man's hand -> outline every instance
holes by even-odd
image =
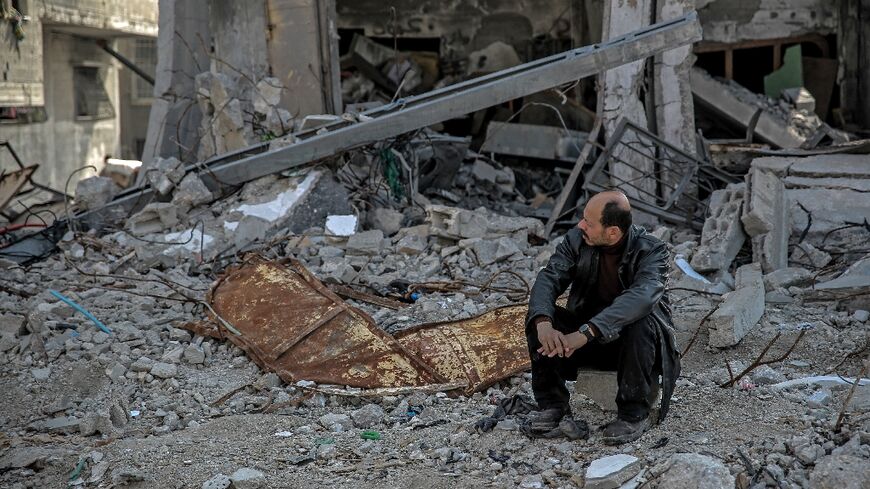
[[[583,334],[579,332],[576,332],[565,335],[565,339],[566,339],[568,343],[568,347],[564,355],[566,358],[571,356],[575,351],[581,348],[586,345],[588,341],[587,337]]]
[[[566,356],[566,352],[569,347],[567,338],[564,334],[554,329],[550,321],[541,321],[537,323],[538,339],[542,346],[537,351],[542,354],[551,357],[558,355],[560,357]]]

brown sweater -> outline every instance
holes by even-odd
[[[619,282],[618,269],[626,244],[626,239],[624,235],[619,242],[613,245],[600,247],[597,291],[600,304],[610,305],[618,295],[622,293],[623,289]]]

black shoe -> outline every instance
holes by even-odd
[[[548,431],[557,428],[561,420],[568,412],[562,408],[549,408],[531,414],[528,418],[527,423],[530,429],[537,431]]]
[[[634,441],[640,438],[649,426],[649,416],[639,421],[633,422],[621,419],[618,419],[605,426],[602,441],[608,445],[618,445]]]

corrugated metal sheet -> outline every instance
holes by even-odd
[[[526,306],[522,305],[500,308],[468,320],[422,325],[392,337],[377,327],[369,316],[345,303],[308,272],[299,262],[291,261],[288,266],[274,262],[255,261],[229,270],[210,292],[209,301],[216,312],[242,333],[238,336],[229,334],[229,339],[247,352],[256,363],[266,370],[275,372],[287,382],[305,379],[317,382],[365,388],[400,387],[467,382],[466,393],[481,389],[499,380],[529,368],[523,324]]]

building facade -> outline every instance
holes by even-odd
[[[26,163],[40,165],[34,180],[62,190],[70,173],[89,164],[100,169],[106,157],[138,159],[142,153],[153,91],[151,85],[130,70],[104,49],[102,45],[123,55],[146,72],[153,74],[156,64],[156,45],[158,10],[157,0],[0,0],[4,13],[0,26],[4,48],[0,54],[3,75],[0,81],[0,140],[7,140]],[[0,154],[0,165],[7,171],[14,168],[15,162]],[[76,179],[93,174],[92,170],[76,174]]]

